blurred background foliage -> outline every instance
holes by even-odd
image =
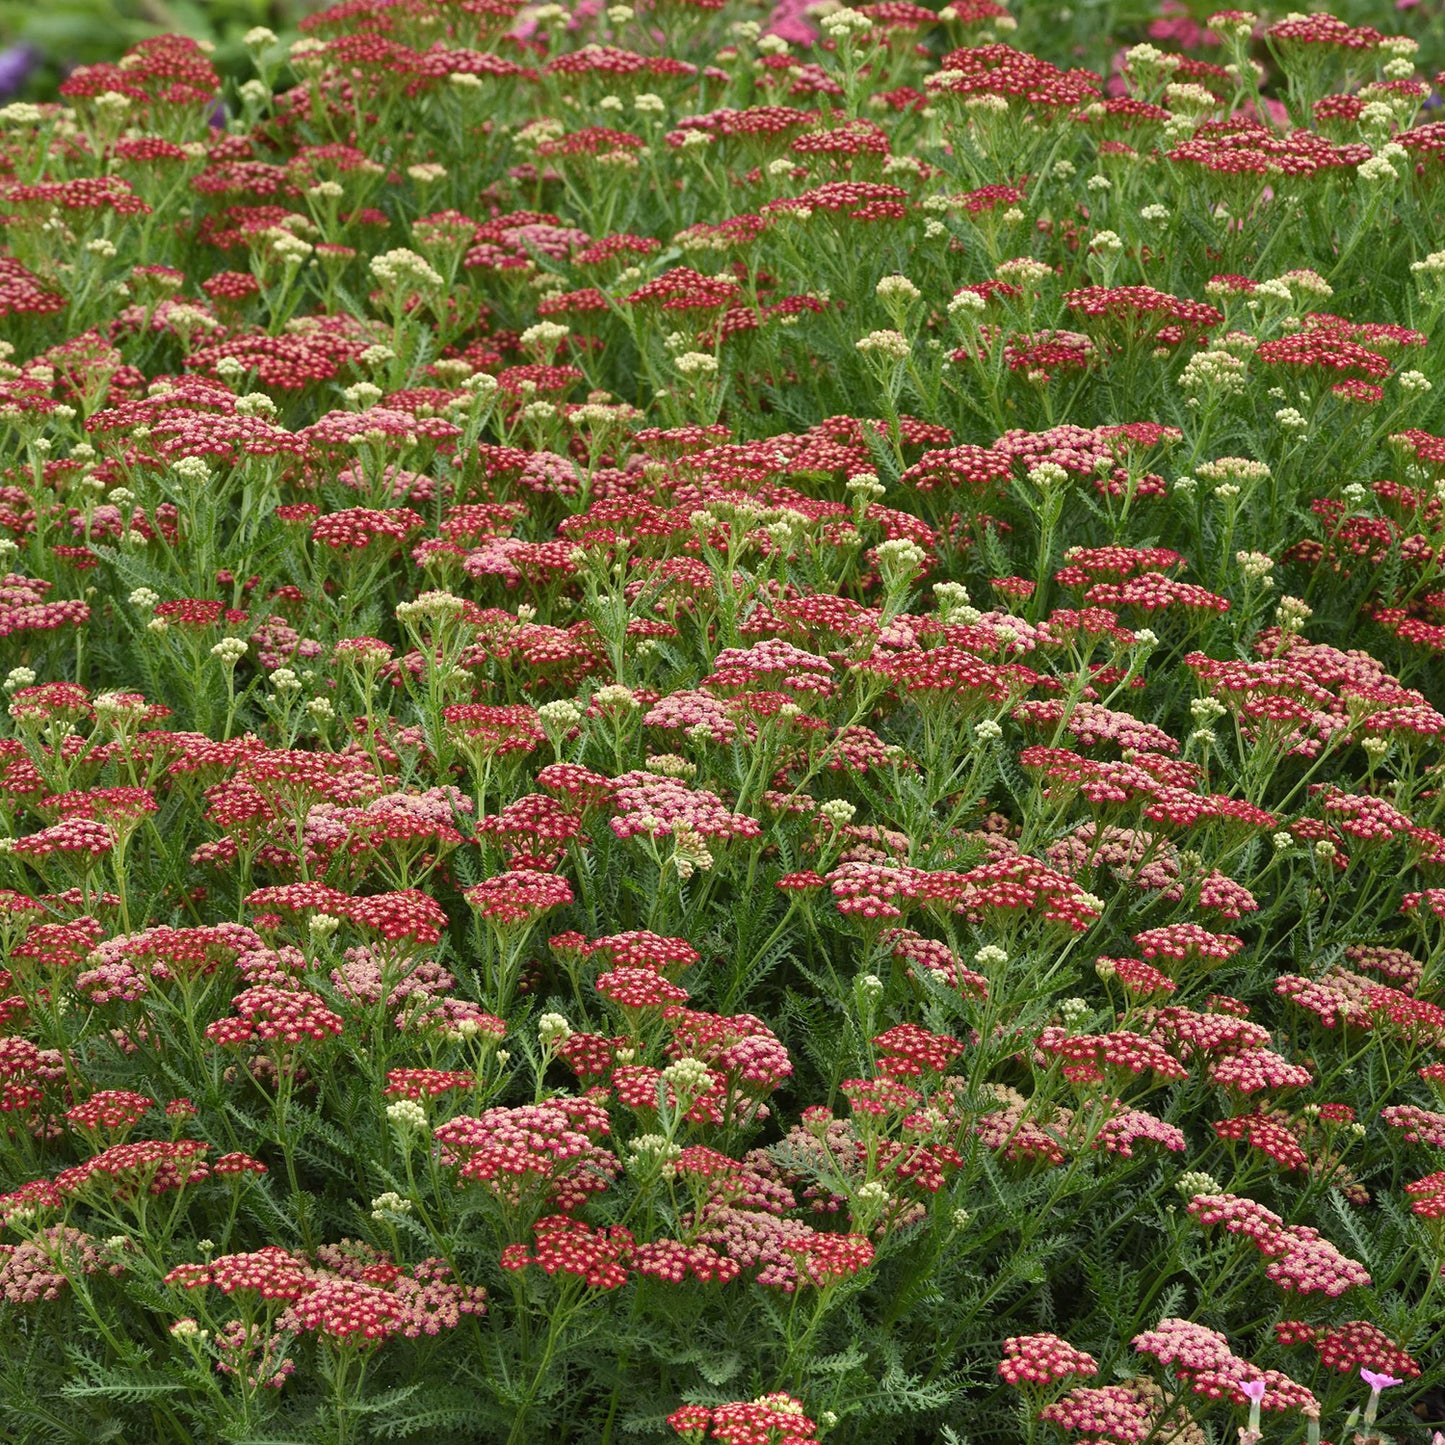
[[[115,59],[129,46],[147,36],[171,30],[215,44],[214,60],[223,75],[239,80],[251,73],[241,38],[252,26],[267,25],[285,42],[295,36],[297,22],[332,0],[0,0],[0,103],[11,99],[54,100],[59,82],[74,66]],[[1120,52],[1120,42],[1150,40],[1169,50],[1186,50],[1208,60],[1214,41],[1202,24],[1214,10],[1247,7],[1270,21],[1296,10],[1326,10],[1354,25],[1372,25],[1388,34],[1406,34],[1420,42],[1417,71],[1433,79],[1445,66],[1445,0],[1287,0],[1249,5],[1249,0],[1012,0],[1010,8],[1020,24],[1008,42],[1059,64],[1086,66],[1108,76]],[[1435,119],[1440,102],[1432,96],[1423,119]],[[444,7],[447,0],[410,0]],[[937,9],[947,0],[921,0]],[[832,9],[839,0],[823,0]]]
[[[221,72],[249,70],[241,37],[254,26],[265,25],[286,39],[302,16],[323,6],[324,0],[0,0],[0,99],[54,100],[58,84],[75,66],[116,59],[128,47],[150,35],[171,31],[215,43],[215,60]]]

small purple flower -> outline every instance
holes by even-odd
[[[1261,1405],[1267,1390],[1267,1385],[1264,1379],[1256,1380],[1241,1380],[1237,1382],[1240,1389],[1250,1402],[1248,1425],[1239,1431],[1240,1445],[1257,1445],[1262,1438],[1260,1430],[1260,1419]]]
[[[40,60],[40,52],[27,42],[0,51],[0,99],[6,98],[18,91]]]
[[[1401,1384],[1402,1380],[1381,1372],[1373,1371],[1362,1366],[1360,1372],[1362,1379],[1370,1386],[1371,1392],[1363,1414],[1363,1422],[1366,1427],[1372,1426],[1375,1420],[1382,1390]]]

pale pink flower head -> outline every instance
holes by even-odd
[[[805,46],[811,45],[817,38],[818,32],[806,17],[807,0],[782,0],[775,7],[770,17],[766,33],[779,36],[790,43]]]
[[[1262,1402],[1267,1389],[1266,1380],[1240,1381],[1240,1388],[1253,1405]]]
[[[1383,1372],[1374,1371],[1362,1366],[1360,1371],[1362,1379],[1369,1385],[1373,1394],[1379,1394],[1382,1390],[1402,1384],[1402,1380]]]

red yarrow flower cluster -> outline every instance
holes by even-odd
[[[1043,1385],[1074,1375],[1091,1376],[1097,1374],[1098,1365],[1092,1356],[1076,1348],[1056,1335],[1047,1332],[1027,1336],[1006,1338],[1003,1345],[1005,1357],[998,1366],[998,1374],[1010,1385],[1034,1384]]]
[[[1193,1196],[1187,1210],[1202,1226],[1221,1225],[1229,1232],[1246,1236],[1269,1261],[1264,1273],[1287,1292],[1303,1294],[1320,1293],[1332,1299],[1354,1287],[1368,1285],[1371,1278],[1363,1266],[1343,1255],[1316,1230],[1308,1226],[1286,1226],[1279,1216],[1250,1199],[1228,1194]]]
[[[713,1407],[687,1405],[667,1416],[669,1426],[690,1445],[700,1445],[707,1439],[719,1441],[724,1445],[822,1445],[815,1433],[818,1427],[804,1412],[801,1402],[783,1393],[774,1393],[749,1402],[735,1402]]]

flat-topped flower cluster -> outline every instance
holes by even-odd
[[[1416,12],[1199,16],[1167,0],[1141,29],[1100,39],[1095,18],[977,0],[758,10],[739,0],[528,6],[510,0],[344,0],[282,39],[256,28],[224,71],[202,45],[162,35],[66,78],[58,102],[0,108],[0,1436],[11,1439],[729,1442],[733,1445],[1062,1439],[1090,1445],[1416,1438],[1441,1400],[1445,1190],[1445,439],[1437,339],[1445,307],[1442,35]]]

